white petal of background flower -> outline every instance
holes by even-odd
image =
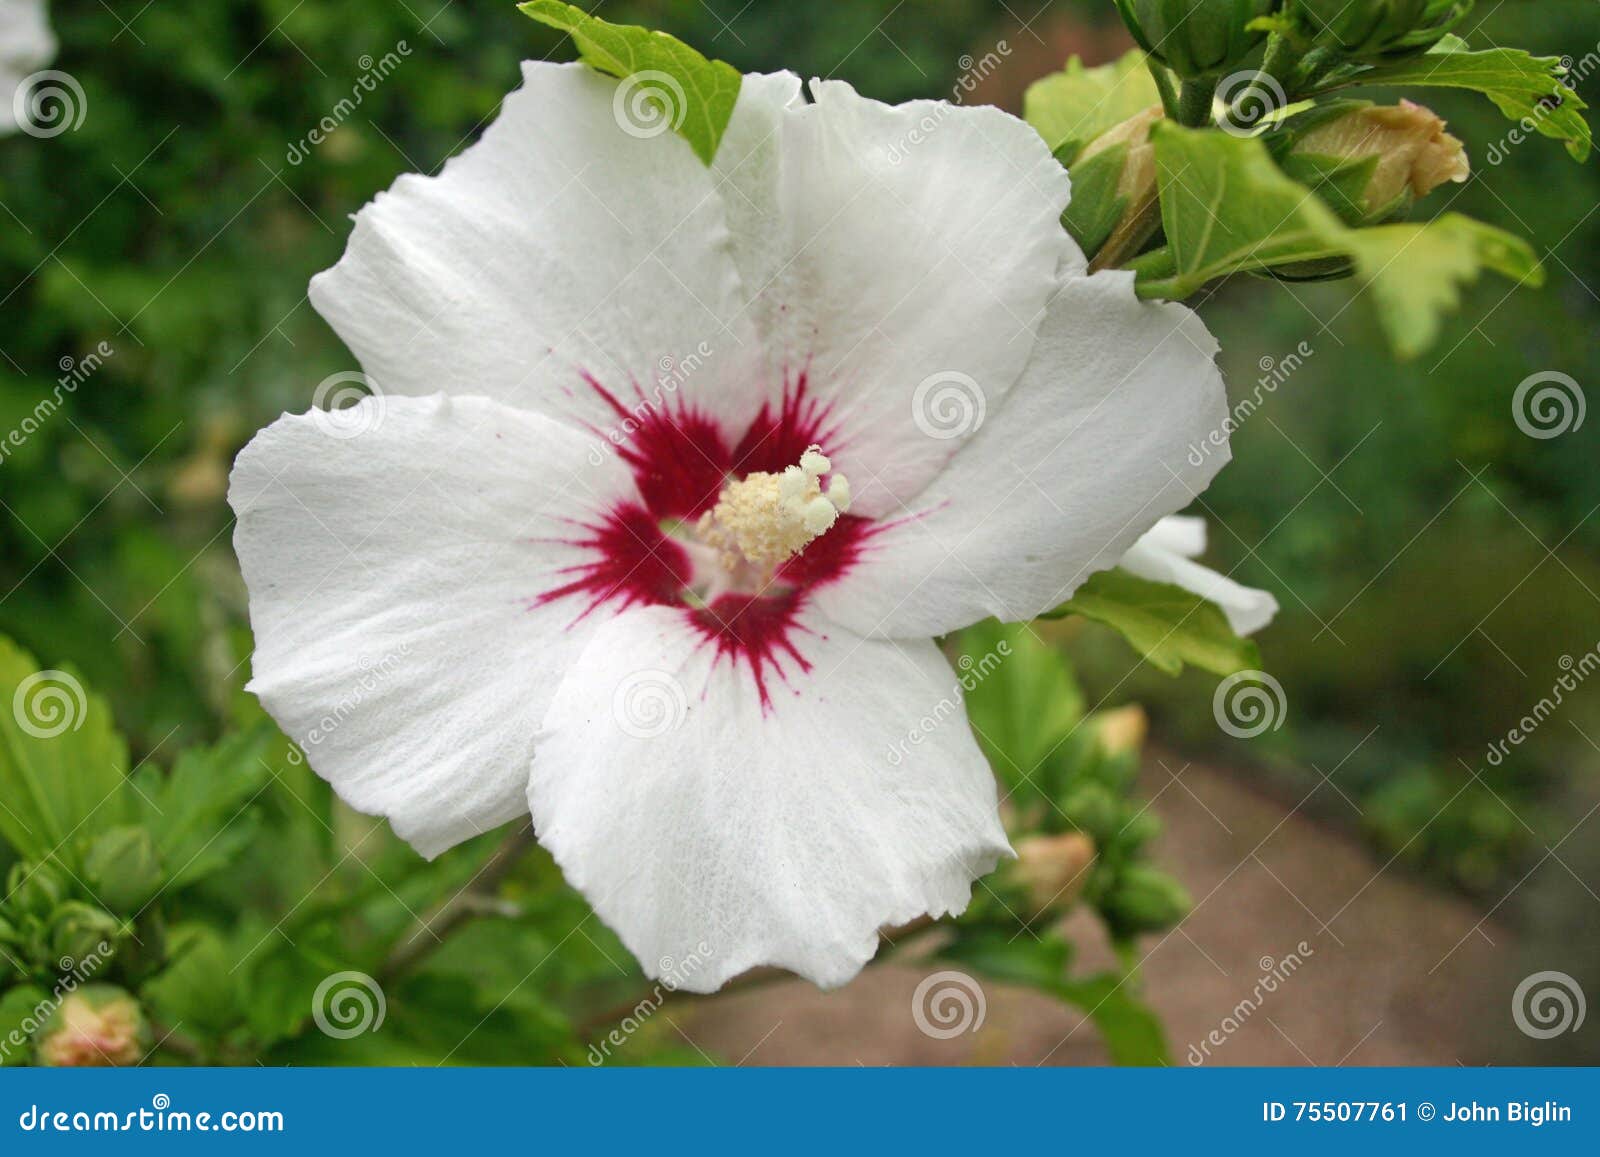
[[[804,624],[809,673],[786,661],[786,677],[770,679],[771,705],[766,710],[746,671],[733,669],[668,607],[627,611],[598,630],[556,695],[538,738],[528,796],[540,840],[652,976],[661,958],[683,959],[703,940],[713,952],[683,987],[712,992],[731,977],[762,963],[791,969],[828,988],[847,982],[876,953],[879,927],[964,910],[974,880],[1010,851],[998,820],[995,782],[959,706],[902,761],[890,755],[919,718],[960,699],[956,676],[932,643],[864,640],[812,616]],[[686,692],[687,708],[678,727],[643,735],[610,710],[618,692],[640,671],[670,674]]]
[[[1234,631],[1241,636],[1252,634],[1269,624],[1279,609],[1276,599],[1269,592],[1247,587],[1193,560],[1206,550],[1206,529],[1204,520],[1198,517],[1172,516],[1161,520],[1130,549],[1121,561],[1122,566],[1135,575],[1154,581],[1175,584],[1220,606]]]
[[[1188,446],[1222,426],[1227,398],[1213,358],[1217,345],[1196,314],[1181,305],[1143,303],[1134,298],[1132,274],[1111,272],[1085,277],[1068,271],[1052,301],[1031,361],[1009,396],[897,524],[874,540],[862,566],[816,596],[825,614],[857,631],[907,637],[940,635],[992,615],[1005,621],[1026,620],[1061,603],[1094,572],[1111,567],[1158,519],[1187,505],[1229,458],[1224,449],[1196,467],[1188,461]]]
[[[15,115],[15,97],[22,82],[37,71],[44,68],[55,56],[57,44],[49,25],[45,0],[0,0],[0,136],[16,131],[21,123]]]
[[[347,803],[365,812],[388,816],[399,834],[428,856],[522,814],[534,731],[567,667],[580,653],[592,626],[586,621],[571,626],[583,604],[530,605],[530,600],[557,583],[553,571],[575,559],[571,549],[547,540],[569,538],[599,492],[624,488],[627,475],[612,459],[591,465],[588,440],[567,426],[484,399],[385,397],[360,404],[382,412],[357,438],[341,438],[313,414],[282,418],[257,436],[237,459],[228,497],[239,519],[234,542],[247,584],[256,645],[250,689]]]

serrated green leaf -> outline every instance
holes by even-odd
[[[1163,222],[1172,269],[1170,275],[1144,278],[1141,293],[1173,299],[1186,298],[1212,280],[1241,271],[1341,255],[1344,227],[1335,214],[1313,193],[1278,170],[1262,141],[1160,122],[1152,129]]]
[[[0,636],[0,803],[0,835],[22,855],[33,860],[59,855],[75,866],[88,842],[95,834],[132,819],[132,807],[126,787],[127,747],[113,725],[110,709],[72,670],[41,670],[32,657],[5,638]]]
[[[643,76],[648,83],[635,95],[656,101],[656,111],[670,119],[671,127],[686,139],[700,159],[710,165],[737,101],[742,79],[740,72],[722,61],[709,60],[689,46],[664,33],[635,26],[615,25],[589,15],[581,8],[555,0],[530,0],[518,9],[536,21],[570,33],[585,64],[623,80]]]
[[[1234,634],[1221,608],[1178,586],[1141,579],[1121,569],[1095,573],[1072,597],[1046,617],[1077,614],[1114,628],[1157,668],[1175,675],[1187,663],[1224,676],[1243,670],[1260,668],[1260,657],[1255,644]]]
[[[1559,57],[1536,57],[1520,49],[1498,48],[1473,52],[1461,38],[1449,35],[1427,53],[1362,71],[1341,80],[1342,84],[1362,85],[1451,87],[1477,91],[1488,97],[1507,117],[1517,122],[1531,121],[1538,133],[1563,142],[1571,156],[1580,162],[1587,159],[1592,147],[1592,132],[1581,111],[1588,106],[1579,93],[1567,84],[1568,70]]]
[[[210,748],[192,748],[183,753],[169,773],[148,764],[134,775],[141,821],[150,831],[166,874],[165,887],[176,890],[225,866],[252,838],[260,817],[247,805],[272,775],[261,757],[272,737],[270,728],[261,726],[226,737]]]
[[[1160,95],[1148,71],[1143,53],[1135,49],[1111,64],[1087,69],[1077,57],[1071,58],[1063,70],[1033,82],[1024,97],[1024,118],[1038,131],[1062,163],[1069,166],[1084,146],[1107,130],[1161,101]],[[1081,195],[1075,190],[1074,199]]]
[[[1399,225],[1351,229],[1317,195],[1279,169],[1261,140],[1183,128],[1163,121],[1153,132],[1166,245],[1132,263],[1141,296],[1183,299],[1214,279],[1236,273],[1351,260],[1361,283],[1372,290],[1386,332],[1400,357],[1416,356],[1438,337],[1444,314],[1459,304],[1461,287],[1487,268],[1525,284],[1538,285],[1543,277],[1531,248],[1508,233],[1451,213],[1428,225]],[[1409,255],[1405,263],[1394,260],[1401,251]]]
[[[1359,278],[1374,296],[1378,317],[1400,358],[1413,358],[1425,351],[1439,336],[1444,315],[1458,308],[1463,286],[1474,283],[1485,268],[1531,286],[1543,283],[1543,269],[1529,244],[1504,231],[1458,214],[1447,214],[1427,224],[1399,224],[1354,231],[1348,243],[1356,259]]]

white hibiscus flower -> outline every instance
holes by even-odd
[[[22,124],[17,107],[17,97],[23,81],[46,66],[55,56],[57,45],[48,23],[44,0],[0,0],[0,136],[15,132]]]
[[[878,104],[839,82],[812,82],[810,103],[793,74],[748,76],[711,168],[672,132],[645,139],[618,129],[615,83],[584,67],[531,64],[495,124],[436,178],[407,175],[358,214],[345,257],[312,282],[311,300],[356,353],[379,392],[337,422],[321,413],[280,418],[240,453],[229,489],[257,644],[251,689],[350,805],[381,816],[426,856],[531,811],[538,838],[653,976],[695,955],[682,987],[707,992],[754,965],[781,965],[828,987],[848,981],[875,952],[880,927],[963,910],[974,880],[1011,853],[997,815],[996,785],[963,718],[948,719],[895,766],[885,753],[951,696],[956,678],[932,639],[989,616],[1021,620],[1053,607],[1209,482],[1221,459],[1192,467],[1185,451],[1226,416],[1212,337],[1188,309],[1136,301],[1129,273],[1094,274],[1059,224],[1069,180],[1031,128],[994,108]],[[948,388],[969,403],[967,421],[948,424]]]
[[[1162,519],[1136,542],[1120,562],[1123,568],[1142,578],[1177,585],[1220,606],[1234,632],[1241,636],[1249,635],[1269,625],[1279,609],[1276,599],[1268,592],[1244,586],[1229,578],[1194,561],[1206,548],[1207,534],[1204,520],[1198,517],[1172,516]]]

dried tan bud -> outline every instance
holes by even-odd
[[[1078,832],[1056,835],[1034,835],[1018,839],[1015,845],[1018,859],[1015,869],[1016,876],[1026,887],[1033,912],[1063,911],[1072,905],[1081,893],[1096,855],[1095,845],[1088,835]]]
[[[1143,708],[1137,705],[1129,705],[1103,712],[1096,716],[1098,739],[1103,750],[1109,755],[1117,755],[1127,752],[1137,752],[1143,745],[1148,729],[1148,718]]]
[[[1377,165],[1364,191],[1362,208],[1372,214],[1385,214],[1427,194],[1446,182],[1464,182],[1470,174],[1470,162],[1462,142],[1446,131],[1446,122],[1431,110],[1407,100],[1396,106],[1365,105],[1309,130],[1295,143],[1294,154],[1352,160],[1378,157]]]

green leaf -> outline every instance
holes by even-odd
[[[169,964],[140,990],[160,1021],[172,1026],[181,1025],[190,1036],[217,1037],[239,1024],[244,1017],[238,957],[219,934],[207,926],[195,924],[177,927],[169,935]]]
[[[180,888],[212,873],[229,863],[254,836],[260,816],[249,805],[272,775],[262,756],[272,738],[271,729],[264,725],[227,737],[212,747],[185,750],[169,774],[148,764],[134,775],[142,821],[151,833],[160,861],[166,870],[166,888]]]
[[[1373,295],[1379,319],[1400,358],[1409,359],[1422,354],[1439,336],[1444,315],[1459,307],[1462,286],[1475,282],[1486,268],[1516,281],[1536,286],[1543,283],[1544,271],[1529,244],[1511,234],[1459,214],[1447,214],[1427,224],[1399,224],[1354,231],[1348,242],[1357,260],[1358,275]]]
[[[1372,290],[1381,321],[1399,357],[1414,357],[1438,338],[1444,313],[1459,306],[1461,286],[1488,269],[1530,286],[1542,284],[1542,271],[1530,247],[1508,233],[1451,213],[1429,224],[1402,224],[1363,229],[1349,228],[1317,195],[1279,169],[1261,140],[1190,129],[1163,122],[1152,132],[1167,245],[1134,261],[1140,296],[1179,299],[1192,295],[1211,280],[1236,273],[1351,261],[1360,283]]]
[[[619,97],[625,102],[631,98],[655,102],[650,116],[662,116],[686,139],[703,163],[710,165],[735,107],[742,79],[738,71],[724,62],[711,60],[667,34],[634,26],[615,25],[587,14],[582,8],[555,0],[530,0],[518,9],[536,21],[570,33],[586,64],[625,81],[638,77],[639,89]]]
[[[1100,1031],[1115,1064],[1130,1066],[1163,1066],[1170,1063],[1170,1053],[1158,1015],[1133,992],[1129,980],[1108,973],[1084,979],[1063,981],[1055,988],[1060,998],[1084,1010]]]
[[[1064,165],[1070,165],[1084,146],[1107,130],[1161,101],[1160,95],[1148,71],[1143,53],[1134,49],[1112,64],[1087,69],[1077,57],[1070,58],[1064,70],[1045,77],[1029,86],[1024,99],[1024,119],[1037,130]]]
[[[962,656],[957,660],[969,719],[979,740],[1002,775],[1013,781],[1012,768],[1031,776],[1045,758],[1082,720],[1085,702],[1066,656],[1039,639],[1027,624],[1002,625],[991,620],[970,627],[961,634]]]
[[[1477,91],[1488,97],[1506,116],[1517,122],[1531,122],[1538,133],[1565,143],[1568,153],[1579,162],[1587,159],[1592,146],[1592,132],[1581,111],[1588,106],[1573,86],[1569,88],[1567,68],[1558,57],[1536,57],[1522,50],[1506,48],[1472,51],[1461,38],[1449,35],[1427,53],[1359,72],[1341,80],[1341,84],[1451,87]]]
[[[0,835],[27,859],[43,859],[59,854],[75,865],[88,841],[97,833],[131,820],[132,805],[125,785],[128,749],[113,725],[109,706],[69,670],[40,670],[33,658],[6,638],[0,636],[0,804]]]
[[[1171,675],[1180,672],[1186,662],[1222,676],[1260,667],[1260,656],[1255,644],[1234,634],[1221,608],[1178,586],[1141,579],[1121,569],[1095,573],[1068,601],[1044,617],[1054,618],[1076,613],[1116,629],[1155,666]]]
[[[1177,300],[1190,296],[1210,281],[1236,272],[1342,255],[1345,228],[1332,211],[1309,190],[1279,171],[1261,140],[1187,128],[1162,121],[1152,131],[1170,271],[1141,278],[1140,293]],[[1146,262],[1140,273],[1153,268]]]
[[[1455,212],[1418,226],[1388,226],[1358,230],[1349,240],[1357,262],[1358,275],[1373,294],[1380,321],[1401,358],[1415,357],[1434,344],[1446,313],[1461,305],[1461,286],[1473,284],[1486,268],[1529,286],[1544,284],[1544,270],[1533,250],[1521,238]]]

